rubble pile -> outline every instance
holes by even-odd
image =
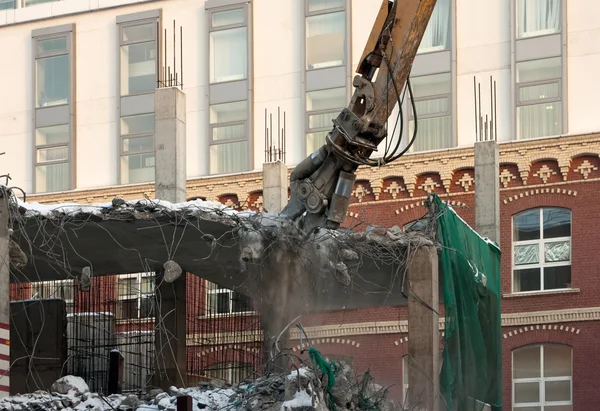
[[[49,392],[43,391],[9,397],[0,400],[0,411],[50,411],[60,410],[69,411],[92,410],[146,411],[155,410],[175,411],[177,407],[177,397],[187,395],[191,396],[194,411],[378,411],[394,411],[400,409],[385,399],[385,390],[372,382],[369,373],[358,379],[348,365],[340,363],[334,372],[335,383],[331,385],[327,374],[321,375],[309,368],[300,368],[286,374],[272,374],[231,386],[216,380],[190,388],[180,388],[172,387],[166,392],[156,389],[142,395],[128,394],[104,396],[98,393],[92,393],[82,378],[71,376],[63,377],[53,384]]]

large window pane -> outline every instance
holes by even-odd
[[[243,80],[247,78],[247,29],[244,27],[217,31],[210,33],[210,82],[214,83]]]
[[[306,135],[307,147],[307,154],[313,153],[315,151],[325,144],[327,135],[330,131],[323,131],[319,132],[309,133]]]
[[[130,95],[151,92],[155,90],[156,86],[156,42],[150,42],[121,46],[121,95]]]
[[[345,45],[346,17],[345,11],[312,16],[306,18],[306,67],[310,70],[344,65],[346,60],[345,53]]]
[[[61,163],[59,164],[45,165],[36,167],[36,193],[59,191],[64,191],[69,189],[69,163]]]
[[[545,384],[545,393],[546,401],[559,401],[563,402],[571,400],[571,381],[547,381]]]
[[[213,293],[209,294],[209,311],[220,314],[229,313],[231,308],[230,294],[227,290],[226,292],[221,292]]]
[[[16,0],[0,0],[0,10],[12,9],[15,8],[15,4],[14,1]]]
[[[561,7],[560,0],[517,0],[517,34],[518,38],[525,38],[556,33],[561,30]]]
[[[23,6],[26,7],[38,4],[46,3],[51,2],[58,1],[60,0],[23,0]]]
[[[538,291],[541,289],[541,283],[540,268],[534,268],[532,269],[528,269],[514,270],[514,274],[513,287],[515,292],[519,292]]]
[[[453,145],[451,129],[451,116],[444,116],[442,117],[433,117],[421,119],[418,118],[418,128],[417,135],[413,144],[411,147],[411,151],[416,152],[430,150],[435,150],[449,148]],[[414,131],[414,120],[409,121],[409,138],[412,138]]]
[[[514,245],[514,265],[520,265],[535,264],[539,263],[539,244],[527,244],[523,245]]]
[[[550,83],[527,86],[519,87],[519,103],[525,103],[545,100],[560,99],[560,84],[557,80],[556,82]]]
[[[445,98],[431,99],[415,101],[415,105],[417,113],[419,119],[424,119],[422,118],[438,115],[444,115],[448,114],[450,109],[449,104],[449,100],[446,96]]]
[[[450,10],[451,0],[438,0],[431,16],[426,30],[419,46],[418,53],[430,52],[444,50],[448,49],[450,45]]]
[[[46,53],[51,52],[62,51],[67,52],[67,39],[65,35],[61,37],[53,38],[49,39],[45,39],[39,40],[37,44],[38,48],[38,54]]]
[[[122,30],[122,42],[132,42],[149,41],[153,41],[155,36],[154,31],[156,27],[154,23],[147,23],[143,24],[128,26],[124,26]]]
[[[244,14],[245,12],[243,8],[239,8],[239,9],[216,12],[212,14],[212,24],[213,28],[244,23],[245,18]]]
[[[513,241],[523,241],[540,239],[540,209],[532,209],[516,215],[513,219]]]
[[[36,88],[36,107],[47,107],[69,103],[69,55],[56,56],[37,59]]]
[[[154,131],[154,114],[149,114],[137,115],[133,116],[121,117],[121,135],[126,135],[143,133],[152,132]]]
[[[556,57],[552,58],[548,58],[516,63],[517,79],[517,83],[526,83],[545,80],[558,79],[562,78],[562,62],[561,57]]]
[[[434,75],[415,77],[411,77],[410,81],[414,97],[419,98],[429,96],[442,95],[451,93],[451,73],[443,73]]]
[[[543,212],[544,234],[543,233],[544,238],[548,238],[567,237],[571,236],[571,210],[560,208],[544,208]]]
[[[538,382],[532,382],[528,383],[516,383],[514,386],[514,390],[515,402],[522,403],[539,402],[540,396],[540,388]]]
[[[310,114],[308,117],[308,128],[311,129],[328,128],[332,128],[333,124],[332,120],[336,118],[339,114],[339,110],[334,111],[316,114]]]
[[[308,12],[310,13],[328,10],[336,8],[343,8],[344,6],[345,0],[308,0]]]
[[[245,131],[246,125],[244,124],[233,125],[220,127],[212,127],[212,141],[214,142],[226,140],[231,140],[244,139],[246,135]]]
[[[210,124],[233,122],[246,120],[248,112],[247,109],[247,101],[241,101],[237,102],[227,103],[222,104],[210,105]]]
[[[562,345],[544,345],[544,377],[561,377],[570,376],[572,372],[571,349],[570,347]]]
[[[213,174],[229,173],[240,172],[248,170],[248,141],[239,142],[226,144],[215,144],[210,147],[210,173]]]
[[[121,159],[121,180],[123,184],[139,183],[153,181],[155,178],[155,157],[154,153],[147,153],[145,154],[139,154],[124,156]]]
[[[135,152],[154,151],[154,140],[153,136],[140,136],[142,137],[126,138],[123,139],[123,153],[131,152]]]
[[[519,139],[524,139],[540,137],[560,135],[562,131],[562,102],[553,102],[534,105],[522,106],[517,108],[518,136]]]
[[[306,107],[307,111],[318,111],[344,107],[347,105],[346,88],[335,88],[331,89],[307,92]]]
[[[541,363],[540,346],[529,346],[513,351],[513,379],[528,378],[537,378],[541,377]]]
[[[69,125],[60,125],[58,126],[53,126],[40,128],[36,129],[36,145],[49,145],[54,144],[69,143]]]
[[[68,147],[64,146],[59,147],[43,148],[37,150],[37,162],[40,163],[65,160],[65,162],[68,158]]]
[[[550,267],[544,267],[544,289],[548,290],[553,289],[562,289],[571,287],[571,265],[564,265],[566,266]]]
[[[562,241],[556,242],[546,243],[544,252],[545,258],[545,262],[561,262],[570,261],[570,256],[571,252],[570,248],[570,241]]]

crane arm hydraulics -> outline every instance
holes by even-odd
[[[355,172],[360,165],[380,166],[398,159],[411,145],[399,151],[400,139],[394,143],[388,141],[387,121],[395,106],[401,102],[400,96],[405,89],[414,59],[437,0],[384,0],[378,14],[353,80],[354,91],[349,105],[333,121],[333,130],[328,133],[325,144],[297,165],[290,177],[291,199],[281,214],[298,222],[299,227],[306,233],[310,233],[319,227],[337,229],[345,218],[356,176]],[[385,139],[385,154],[373,160],[372,154]],[[402,123],[402,109],[398,116]],[[408,92],[412,94],[409,83]],[[416,123],[414,130],[416,136]]]

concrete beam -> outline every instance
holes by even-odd
[[[186,96],[180,89],[174,87],[156,89],[155,94],[155,174],[156,192],[155,197],[160,200],[165,200],[176,203],[185,202],[186,198]]]
[[[436,247],[419,247],[409,262],[408,271],[409,290],[408,315],[409,390],[408,388],[409,409],[417,411],[436,411],[440,403],[439,384],[439,346],[440,342],[439,325],[439,317],[436,312],[439,308],[438,275],[438,257]]]
[[[482,236],[488,238],[500,245],[500,215],[499,149],[496,141],[483,141],[475,143],[474,147],[475,159],[475,228]]]
[[[263,163],[263,206],[266,212],[273,214],[279,214],[288,203],[288,173],[287,166],[281,161],[269,163]]]
[[[10,259],[9,252],[10,235],[9,228],[9,197],[5,187],[0,187],[0,398],[9,396],[10,388],[9,372],[10,360],[10,347],[9,343],[10,337],[10,268],[9,263]]]

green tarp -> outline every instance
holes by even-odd
[[[454,210],[434,195],[432,200],[436,215],[438,239],[441,246],[441,268],[443,275],[443,292],[445,315],[445,323],[444,346],[440,379],[440,390],[448,411],[481,411],[486,403],[495,411],[502,410],[502,356],[500,298],[500,249],[495,243],[483,238],[459,217]]]

